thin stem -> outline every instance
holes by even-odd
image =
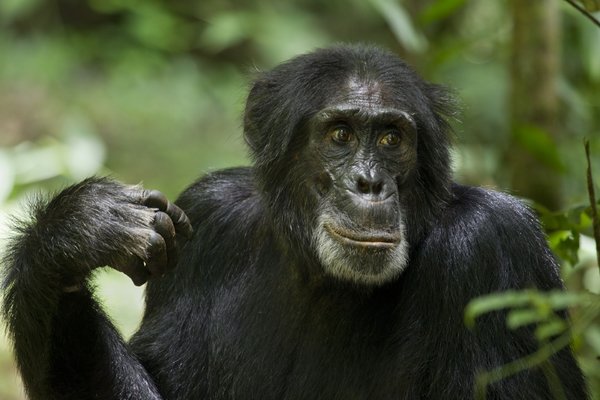
[[[548,361],[550,357],[570,344],[573,337],[582,333],[593,321],[598,315],[600,311],[600,305],[592,301],[579,317],[574,321],[570,330],[565,332],[553,341],[546,344],[533,353],[488,371],[482,372],[476,376],[475,387],[475,400],[485,400],[488,386],[494,383],[523,371],[527,369],[531,369]]]
[[[589,19],[596,25],[600,28],[600,21],[594,17],[591,13],[586,10],[574,1],[572,0],[566,0],[567,2],[585,16]]]
[[[590,157],[589,140],[585,140],[584,143],[586,155],[587,163],[587,185],[591,208],[593,227],[594,237],[596,244],[596,259],[600,269],[600,218],[598,217],[598,213],[592,171]]]

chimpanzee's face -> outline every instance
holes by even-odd
[[[310,120],[310,138],[308,151],[320,167],[321,172],[315,180],[315,191],[319,197],[317,224],[314,231],[314,245],[326,273],[340,279],[368,285],[381,285],[397,277],[407,265],[409,246],[405,229],[405,218],[400,195],[403,190],[410,190],[407,186],[416,167],[416,125],[408,110],[395,104],[387,98],[385,88],[379,82],[350,78],[339,93],[332,94],[331,101]]]

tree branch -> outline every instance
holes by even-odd
[[[567,2],[585,16],[593,22],[596,26],[600,27],[600,20],[596,19],[593,15],[580,5],[578,4],[573,0],[564,0]]]
[[[600,218],[599,220],[595,194],[590,157],[589,140],[586,139],[584,142],[587,162],[587,184],[589,197],[590,201],[593,225],[593,231],[596,244],[596,258],[600,269]]]

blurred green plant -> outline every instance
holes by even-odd
[[[548,370],[552,365],[548,362],[552,356],[562,349],[570,345],[574,339],[580,337],[593,326],[594,321],[600,314],[600,296],[588,292],[558,291],[542,292],[535,290],[523,290],[519,291],[508,291],[489,295],[472,300],[465,310],[465,323],[470,328],[475,328],[476,317],[496,311],[509,310],[506,314],[506,324],[509,329],[514,330],[533,325],[535,326],[534,333],[539,345],[539,349],[533,353],[491,370],[482,372],[477,376],[474,390],[476,400],[482,400],[486,398],[486,389],[489,385],[525,370],[540,367],[547,373],[548,382],[556,399],[565,398],[556,375]],[[568,325],[558,313],[569,308],[578,310]],[[597,339],[588,343],[596,352],[600,352]],[[588,363],[583,367],[589,367]]]
[[[534,333],[540,348],[533,353],[488,371],[484,371],[477,376],[475,386],[475,396],[477,400],[485,400],[486,390],[489,385],[528,369],[542,368],[555,399],[567,399],[550,360],[552,356],[562,349],[574,343],[579,350],[581,364],[587,376],[599,376],[600,366],[595,356],[581,350],[585,348],[592,349],[595,355],[600,354],[600,329],[596,321],[600,314],[600,295],[584,290],[548,291],[544,292],[537,290],[521,290],[495,293],[477,298],[471,301],[465,309],[465,324],[472,330],[475,326],[477,317],[494,312],[506,310],[506,326],[513,331],[525,327],[534,327]],[[548,236],[549,243],[553,251],[565,264],[572,268],[578,266],[581,236],[592,233],[598,243],[600,239],[600,220],[597,209],[600,205],[596,200],[590,158],[589,142],[585,141],[585,147],[588,166],[587,176],[590,205],[572,207],[563,212],[550,212],[539,205],[536,207]],[[566,310],[574,311],[569,324],[564,320],[560,314]],[[598,381],[594,380],[589,382],[594,395],[598,393]],[[596,266],[600,260],[600,247],[596,247],[596,255]]]
[[[23,142],[12,148],[0,148],[0,205],[10,197],[18,196],[26,188],[45,186],[49,187],[55,186],[58,181],[76,181],[99,172],[105,160],[105,145],[91,129],[87,121],[80,115],[67,118],[64,122],[62,133],[57,137],[45,137],[35,142]]]

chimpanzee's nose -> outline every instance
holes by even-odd
[[[384,185],[383,180],[376,177],[367,177],[360,173],[356,178],[356,190],[358,194],[368,195],[371,194],[376,196],[380,195],[383,190]]]
[[[354,177],[354,187],[351,189],[359,196],[372,201],[379,201],[388,198],[393,190],[393,185],[387,182],[381,174],[369,172],[371,173],[361,172],[363,173],[357,173]]]

